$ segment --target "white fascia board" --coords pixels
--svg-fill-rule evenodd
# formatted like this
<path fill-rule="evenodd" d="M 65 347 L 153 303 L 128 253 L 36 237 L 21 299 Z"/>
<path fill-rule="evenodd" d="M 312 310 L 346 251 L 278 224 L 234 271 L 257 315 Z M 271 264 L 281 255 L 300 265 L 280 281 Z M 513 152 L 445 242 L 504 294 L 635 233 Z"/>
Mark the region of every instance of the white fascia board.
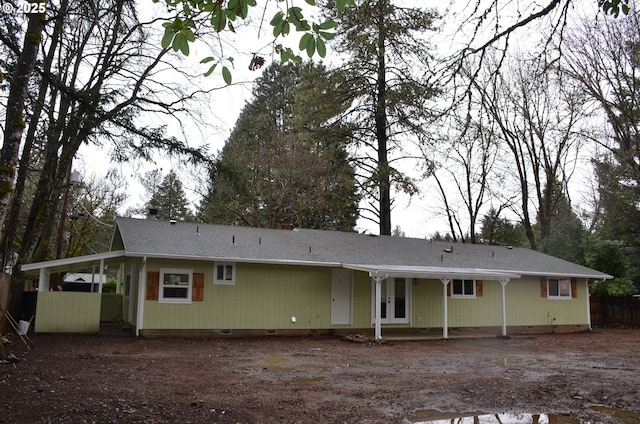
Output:
<path fill-rule="evenodd" d="M 61 271 L 72 268 L 80 268 L 84 266 L 99 265 L 101 260 L 107 260 L 111 259 L 124 258 L 127 256 L 125 250 L 95 254 L 75 257 L 25 264 L 21 265 L 21 271 L 28 272 L 37 271 L 41 269 L 58 269 Z"/>
<path fill-rule="evenodd" d="M 508 280 L 521 278 L 521 275 L 511 272 L 480 269 L 452 268 L 442 267 L 428 267 L 412 266 L 390 265 L 372 265 L 346 264 L 342 267 L 349 269 L 367 272 L 372 276 L 381 276 L 387 278 L 391 277 L 408 278 L 424 278 L 447 279 L 456 278 L 465 279 L 470 278 L 477 279 Z"/>
<path fill-rule="evenodd" d="M 608 274 L 603 273 L 593 274 L 572 273 L 538 272 L 513 271 L 521 275 L 526 276 L 544 277 L 559 278 L 580 278 L 600 280 L 604 280 L 613 279 L 614 277 Z"/>
<path fill-rule="evenodd" d="M 155 259 L 169 259 L 190 260 L 209 261 L 213 262 L 218 261 L 244 263 L 282 265 L 301 265 L 327 267 L 341 267 L 342 263 L 336 262 L 306 261 L 300 260 L 263 259 L 257 258 L 227 257 L 200 256 L 194 255 L 157 254 L 148 253 L 127 253 L 126 256 L 131 257 L 147 258 L 148 260 Z"/>

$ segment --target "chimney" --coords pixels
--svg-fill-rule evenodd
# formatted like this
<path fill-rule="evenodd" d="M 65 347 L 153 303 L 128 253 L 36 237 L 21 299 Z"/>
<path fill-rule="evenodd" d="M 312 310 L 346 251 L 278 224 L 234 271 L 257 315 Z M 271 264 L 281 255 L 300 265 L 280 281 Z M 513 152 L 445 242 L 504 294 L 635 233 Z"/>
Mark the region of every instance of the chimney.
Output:
<path fill-rule="evenodd" d="M 288 224 L 280 223 L 282 224 L 278 224 L 277 229 L 284 230 L 290 230 L 290 231 L 294 229 L 294 225 L 290 223 Z"/>
<path fill-rule="evenodd" d="M 148 211 L 147 219 L 152 220 L 157 220 L 158 214 L 158 209 L 154 208 L 149 208 Z"/>

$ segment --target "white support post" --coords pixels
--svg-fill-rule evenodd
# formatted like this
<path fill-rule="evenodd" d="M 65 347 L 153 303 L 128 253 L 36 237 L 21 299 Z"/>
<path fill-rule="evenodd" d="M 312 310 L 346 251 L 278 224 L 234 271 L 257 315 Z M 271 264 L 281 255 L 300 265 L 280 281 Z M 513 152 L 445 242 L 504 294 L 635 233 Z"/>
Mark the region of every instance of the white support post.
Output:
<path fill-rule="evenodd" d="M 447 291 L 447 287 L 451 280 L 450 279 L 442 278 L 441 281 L 443 285 L 443 339 L 448 339 L 448 306 Z"/>
<path fill-rule="evenodd" d="M 147 281 L 146 273 L 147 265 L 147 257 L 145 256 L 142 261 L 139 272 L 138 281 L 138 286 L 136 326 L 136 336 L 139 336 L 144 324 L 143 323 L 144 306 Z"/>
<path fill-rule="evenodd" d="M 502 302 L 502 336 L 506 336 L 507 334 L 506 315 L 506 286 L 509 281 L 509 279 L 505 279 L 507 280 L 500 280 L 499 282 L 501 286 Z"/>
<path fill-rule="evenodd" d="M 98 274 L 99 282 L 99 288 L 98 292 L 101 293 L 102 293 L 103 289 L 103 284 L 104 284 L 102 279 L 104 272 L 104 259 L 102 259 L 100 260 L 99 269 L 99 276 Z"/>
<path fill-rule="evenodd" d="M 38 291 L 42 292 L 49 291 L 50 289 L 50 272 L 45 268 L 41 268 L 39 274 L 39 276 Z"/>
<path fill-rule="evenodd" d="M 586 304 L 587 310 L 588 330 L 592 330 L 591 312 L 590 297 L 589 281 L 587 280 L 585 281 L 586 295 Z"/>
<path fill-rule="evenodd" d="M 375 340 L 382 340 L 381 331 L 381 294 L 382 282 L 385 278 L 378 276 L 374 276 L 373 278 L 375 282 Z"/>

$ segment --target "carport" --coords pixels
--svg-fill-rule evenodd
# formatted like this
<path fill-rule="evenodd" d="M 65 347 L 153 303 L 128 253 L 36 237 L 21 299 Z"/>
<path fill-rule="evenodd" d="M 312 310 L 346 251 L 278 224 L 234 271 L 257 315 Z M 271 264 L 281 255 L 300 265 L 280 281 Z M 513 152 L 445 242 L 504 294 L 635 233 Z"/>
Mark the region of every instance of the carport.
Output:
<path fill-rule="evenodd" d="M 106 266 L 118 264 L 125 259 L 124 250 L 104 253 L 22 265 L 22 271 L 39 276 L 36 310 L 36 332 L 63 332 L 96 333 L 100 330 L 100 321 L 102 293 L 52 291 L 50 286 L 51 274 L 82 270 L 87 271 L 94 275 L 102 275 Z"/>

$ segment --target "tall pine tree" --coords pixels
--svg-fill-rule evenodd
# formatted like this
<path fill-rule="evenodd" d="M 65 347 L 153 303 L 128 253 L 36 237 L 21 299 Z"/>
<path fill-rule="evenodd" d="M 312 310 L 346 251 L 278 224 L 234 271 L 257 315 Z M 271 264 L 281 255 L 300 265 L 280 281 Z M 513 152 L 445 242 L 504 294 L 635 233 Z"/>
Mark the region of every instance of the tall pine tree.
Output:
<path fill-rule="evenodd" d="M 356 192 L 354 172 L 348 161 L 345 146 L 350 136 L 350 130 L 335 122 L 335 117 L 346 109 L 346 103 L 336 86 L 335 80 L 325 67 L 309 63 L 304 65 L 288 64 L 272 64 L 257 81 L 253 93 L 254 99 L 245 106 L 228 141 L 219 155 L 212 172 L 211 188 L 199 207 L 199 217 L 206 222 L 274 228 L 281 224 L 292 224 L 299 227 L 335 230 L 353 230 L 357 217 L 358 197 Z"/>

